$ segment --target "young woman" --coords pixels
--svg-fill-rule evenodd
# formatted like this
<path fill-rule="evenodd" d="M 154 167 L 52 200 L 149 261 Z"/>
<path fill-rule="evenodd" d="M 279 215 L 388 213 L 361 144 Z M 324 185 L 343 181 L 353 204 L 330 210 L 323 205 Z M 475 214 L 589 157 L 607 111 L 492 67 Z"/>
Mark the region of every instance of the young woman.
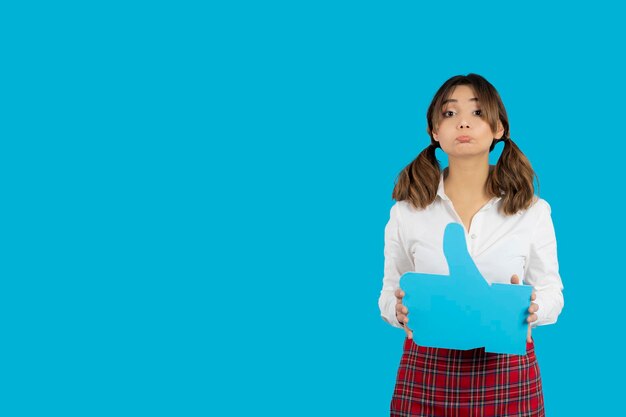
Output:
<path fill-rule="evenodd" d="M 540 373 L 534 351 L 531 328 L 556 322 L 563 307 L 562 284 L 558 270 L 556 240 L 548 203 L 534 195 L 534 172 L 528 160 L 511 139 L 506 111 L 498 92 L 487 80 L 476 74 L 451 77 L 436 93 L 427 111 L 428 133 L 432 142 L 399 175 L 392 196 L 396 201 L 385 229 L 385 257 L 383 286 L 379 300 L 381 315 L 392 326 L 404 328 L 406 337 L 391 406 L 391 416 L 545 416 Z M 408 271 L 446 275 L 448 270 L 442 247 L 444 229 L 451 221 L 464 225 L 469 252 L 484 278 L 490 282 L 520 284 L 520 279 L 534 288 L 528 310 L 527 355 L 487 354 L 483 348 L 466 351 L 418 346 L 412 339 L 411 322 L 419 323 L 419 317 L 412 317 L 402 302 L 404 294 L 399 287 L 399 276 Z M 496 166 L 489 166 L 488 154 L 500 140 L 505 144 Z M 449 165 L 442 173 L 435 155 L 436 148 L 440 148 L 448 155 Z"/>

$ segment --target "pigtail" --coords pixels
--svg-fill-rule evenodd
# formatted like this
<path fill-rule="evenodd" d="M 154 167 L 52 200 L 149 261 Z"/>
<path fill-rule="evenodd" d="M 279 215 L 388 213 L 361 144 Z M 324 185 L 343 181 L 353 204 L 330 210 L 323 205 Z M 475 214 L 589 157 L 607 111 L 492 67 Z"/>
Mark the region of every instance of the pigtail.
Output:
<path fill-rule="evenodd" d="M 428 147 L 423 150 L 415 159 L 400 172 L 391 197 L 397 201 L 408 200 L 415 208 L 424 209 L 435 200 L 440 178 L 441 169 L 435 153 L 437 146 L 431 143 Z"/>
<path fill-rule="evenodd" d="M 504 148 L 500 157 L 495 167 L 488 178 L 486 186 L 489 193 L 493 195 L 502 197 L 502 211 L 507 215 L 511 215 L 530 207 L 534 196 L 534 190 L 533 181 L 535 174 L 528 159 L 511 139 L 508 138 L 504 140 Z"/>

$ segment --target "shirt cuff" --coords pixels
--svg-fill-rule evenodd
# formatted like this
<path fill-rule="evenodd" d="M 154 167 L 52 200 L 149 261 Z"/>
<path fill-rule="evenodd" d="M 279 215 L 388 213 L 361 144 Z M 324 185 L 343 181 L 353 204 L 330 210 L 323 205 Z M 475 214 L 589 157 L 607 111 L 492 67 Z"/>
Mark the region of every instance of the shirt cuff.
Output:
<path fill-rule="evenodd" d="M 537 320 L 531 323 L 531 328 L 535 328 L 539 326 L 552 324 L 556 323 L 557 319 L 558 313 L 556 314 L 552 310 L 555 308 L 550 308 L 550 303 L 546 300 L 541 299 L 538 293 L 537 298 L 533 302 L 538 305 L 538 309 L 536 313 L 537 317 Z"/>
<path fill-rule="evenodd" d="M 393 292 L 390 294 L 384 291 L 380 298 L 380 306 L 379 304 L 382 319 L 392 326 L 399 328 L 404 328 L 398 321 L 396 316 L 395 311 L 397 300 Z"/>

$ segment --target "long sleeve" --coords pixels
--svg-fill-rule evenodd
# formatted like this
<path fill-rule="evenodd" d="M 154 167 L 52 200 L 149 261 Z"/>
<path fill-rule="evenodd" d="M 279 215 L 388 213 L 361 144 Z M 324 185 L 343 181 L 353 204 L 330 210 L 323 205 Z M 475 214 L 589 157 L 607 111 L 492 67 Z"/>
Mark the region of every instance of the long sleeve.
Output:
<path fill-rule="evenodd" d="M 534 287 L 536 294 L 535 302 L 539 308 L 537 312 L 538 320 L 533 323 L 533 327 L 555 323 L 564 305 L 564 301 L 562 292 L 563 287 L 559 272 L 557 253 L 557 244 L 551 214 L 551 209 L 548 203 L 540 199 L 536 204 L 540 205 L 536 209 L 540 210 L 537 224 L 533 233 L 525 276 L 525 281 Z"/>
<path fill-rule="evenodd" d="M 397 202 L 390 210 L 390 218 L 385 228 L 384 261 L 384 270 L 383 285 L 378 302 L 382 318 L 391 325 L 397 327 L 402 327 L 396 318 L 395 309 L 396 303 L 395 292 L 399 287 L 399 280 L 401 275 L 414 269 L 413 261 L 406 249 L 401 236 L 400 229 L 399 208 Z"/>

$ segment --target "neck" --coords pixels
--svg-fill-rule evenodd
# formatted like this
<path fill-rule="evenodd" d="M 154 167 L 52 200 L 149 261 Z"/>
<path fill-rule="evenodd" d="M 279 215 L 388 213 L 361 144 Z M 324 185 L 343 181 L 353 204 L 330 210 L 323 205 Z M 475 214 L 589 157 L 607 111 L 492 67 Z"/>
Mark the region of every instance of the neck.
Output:
<path fill-rule="evenodd" d="M 485 189 L 486 182 L 489 175 L 489 164 L 488 159 L 472 160 L 465 159 L 461 160 L 453 159 L 449 160 L 448 174 L 444 181 L 445 193 L 452 199 L 458 198 L 467 199 L 488 199 L 488 195 Z"/>

